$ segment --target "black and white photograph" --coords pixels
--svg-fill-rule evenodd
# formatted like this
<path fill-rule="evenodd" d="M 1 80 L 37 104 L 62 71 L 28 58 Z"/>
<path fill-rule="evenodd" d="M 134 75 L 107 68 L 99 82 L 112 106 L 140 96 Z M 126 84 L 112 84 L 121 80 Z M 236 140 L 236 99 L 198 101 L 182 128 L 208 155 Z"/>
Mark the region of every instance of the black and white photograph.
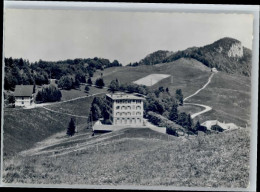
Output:
<path fill-rule="evenodd" d="M 19 8 L 10 2 L 4 9 L 3 27 L 2 96 L 1 153 L 1 185 L 9 187 L 15 186 L 28 187 L 127 189 L 146 189 L 227 190 L 254 191 L 256 183 L 256 153 L 258 93 L 258 76 L 259 54 L 257 49 L 259 45 L 259 6 L 243 6 L 211 5 L 207 10 L 205 6 L 169 4 L 170 6 L 128 3 L 65 3 L 64 9 L 61 2 L 45 2 L 48 7 L 41 2 L 42 7 L 32 2 Z"/>

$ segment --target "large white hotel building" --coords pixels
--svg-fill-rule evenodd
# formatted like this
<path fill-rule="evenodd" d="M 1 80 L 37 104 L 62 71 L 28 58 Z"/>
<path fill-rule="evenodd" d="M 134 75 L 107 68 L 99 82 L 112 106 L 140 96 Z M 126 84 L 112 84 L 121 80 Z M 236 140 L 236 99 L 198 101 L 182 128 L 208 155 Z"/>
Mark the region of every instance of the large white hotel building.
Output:
<path fill-rule="evenodd" d="M 112 94 L 106 94 L 106 102 L 109 115 L 109 119 L 112 125 L 125 125 L 138 126 L 143 125 L 143 102 L 144 98 L 140 96 L 134 94 L 120 93 L 116 93 Z"/>

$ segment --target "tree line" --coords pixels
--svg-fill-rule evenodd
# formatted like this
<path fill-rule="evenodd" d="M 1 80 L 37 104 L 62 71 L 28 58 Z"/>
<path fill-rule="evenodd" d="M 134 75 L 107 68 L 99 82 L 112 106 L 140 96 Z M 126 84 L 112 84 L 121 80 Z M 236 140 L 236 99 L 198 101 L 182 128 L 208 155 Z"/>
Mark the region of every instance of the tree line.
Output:
<path fill-rule="evenodd" d="M 65 77 L 66 83 L 64 89 L 70 87 L 71 82 L 67 81 L 69 77 L 73 76 L 74 80 L 74 87 L 78 85 L 79 82 L 84 82 L 85 76 L 92 77 L 94 73 L 97 69 L 102 70 L 106 68 L 113 67 L 119 67 L 123 65 L 116 60 L 111 63 L 108 59 L 98 58 L 96 57 L 92 59 L 80 59 L 56 61 L 45 61 L 41 60 L 34 62 L 30 62 L 27 60 L 21 58 L 17 59 L 10 58 L 4 58 L 5 68 L 4 89 L 14 91 L 16 85 L 32 85 L 34 84 L 39 85 L 48 84 L 50 79 L 55 79 L 59 80 L 63 78 L 62 83 Z"/>

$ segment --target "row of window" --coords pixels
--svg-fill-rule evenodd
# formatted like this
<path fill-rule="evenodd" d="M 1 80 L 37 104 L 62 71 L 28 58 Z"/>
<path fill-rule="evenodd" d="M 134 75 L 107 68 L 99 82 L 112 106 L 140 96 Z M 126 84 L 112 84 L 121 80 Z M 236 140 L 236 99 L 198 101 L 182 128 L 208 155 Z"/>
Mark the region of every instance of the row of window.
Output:
<path fill-rule="evenodd" d="M 131 112 L 118 112 L 117 111 L 116 116 L 131 116 Z M 135 112 L 137 113 L 133 112 L 132 111 L 132 115 L 137 115 L 135 116 L 141 115 L 141 112 Z"/>
<path fill-rule="evenodd" d="M 129 110 L 133 109 L 133 110 L 137 109 L 135 110 L 141 110 L 141 106 L 134 106 L 133 104 L 132 109 L 131 106 L 116 106 L 116 109 L 119 110 L 119 109 L 124 110 Z"/>
<path fill-rule="evenodd" d="M 26 101 L 28 99 L 32 99 L 32 97 L 21 97 L 20 99 L 18 96 L 17 100 L 18 99 L 24 100 L 26 98 Z"/>
<path fill-rule="evenodd" d="M 141 123 L 141 118 L 116 118 L 115 120 L 115 124 L 132 124 Z"/>
<path fill-rule="evenodd" d="M 116 103 L 141 103 L 141 100 L 116 100 Z"/>

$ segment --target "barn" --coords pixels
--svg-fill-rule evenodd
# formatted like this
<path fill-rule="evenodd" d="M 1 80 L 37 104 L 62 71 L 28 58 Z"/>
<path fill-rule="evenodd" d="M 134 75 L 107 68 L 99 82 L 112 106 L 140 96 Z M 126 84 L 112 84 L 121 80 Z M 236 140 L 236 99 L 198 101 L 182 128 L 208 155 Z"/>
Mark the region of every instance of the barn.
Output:
<path fill-rule="evenodd" d="M 14 93 L 15 99 L 15 106 L 31 106 L 33 104 L 34 100 L 33 85 L 16 85 Z"/>

